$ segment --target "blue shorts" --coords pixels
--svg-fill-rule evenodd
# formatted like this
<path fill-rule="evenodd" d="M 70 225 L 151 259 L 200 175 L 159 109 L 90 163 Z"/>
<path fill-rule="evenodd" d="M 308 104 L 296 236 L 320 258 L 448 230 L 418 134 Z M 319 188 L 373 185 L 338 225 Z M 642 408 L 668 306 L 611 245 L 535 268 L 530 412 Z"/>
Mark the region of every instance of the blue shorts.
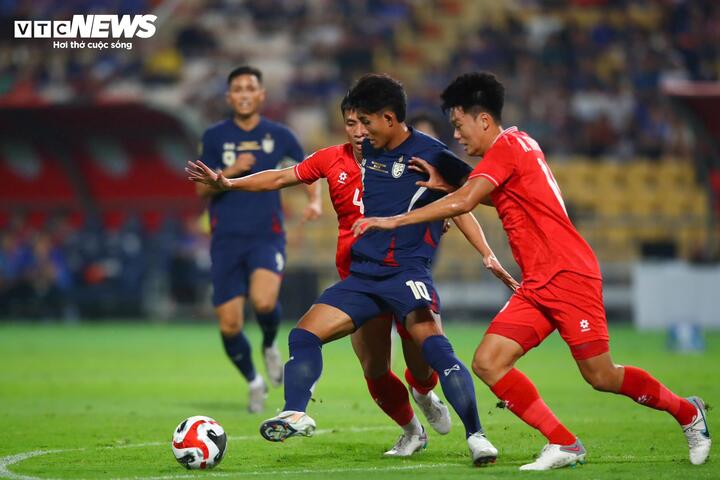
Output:
<path fill-rule="evenodd" d="M 351 318 L 356 328 L 360 328 L 366 321 L 383 313 L 392 313 L 404 323 L 406 315 L 418 309 L 429 307 L 435 312 L 439 312 L 439 298 L 434 287 L 430 270 L 424 267 L 404 269 L 392 275 L 379 277 L 371 276 L 355 273 L 351 273 L 348 277 L 325 290 L 315 303 L 330 305 L 343 311 Z"/>
<path fill-rule="evenodd" d="M 213 305 L 217 307 L 237 296 L 247 296 L 250 276 L 255 269 L 266 269 L 282 275 L 285 265 L 285 236 L 263 237 L 227 236 L 213 236 L 211 246 L 211 271 L 213 287 Z"/>

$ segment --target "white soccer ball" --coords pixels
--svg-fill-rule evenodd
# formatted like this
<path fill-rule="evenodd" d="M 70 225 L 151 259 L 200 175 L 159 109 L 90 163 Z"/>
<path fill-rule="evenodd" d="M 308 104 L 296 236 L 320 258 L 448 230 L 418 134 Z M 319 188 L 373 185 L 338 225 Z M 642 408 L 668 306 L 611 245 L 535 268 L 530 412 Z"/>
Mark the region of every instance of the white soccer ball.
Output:
<path fill-rule="evenodd" d="M 172 449 L 177 461 L 187 469 L 211 469 L 220 463 L 226 451 L 227 437 L 222 426 L 212 418 L 204 416 L 192 416 L 180 423 L 173 433 Z"/>

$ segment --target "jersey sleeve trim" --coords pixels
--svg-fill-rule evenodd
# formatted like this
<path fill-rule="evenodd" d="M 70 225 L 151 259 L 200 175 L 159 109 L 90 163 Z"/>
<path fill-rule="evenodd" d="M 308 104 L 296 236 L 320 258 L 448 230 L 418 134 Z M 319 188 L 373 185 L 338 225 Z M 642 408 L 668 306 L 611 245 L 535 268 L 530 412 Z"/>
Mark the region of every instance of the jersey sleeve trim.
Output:
<path fill-rule="evenodd" d="M 300 165 L 300 162 L 293 167 L 293 169 L 294 173 L 297 179 L 301 181 L 303 183 L 307 183 L 300 173 L 299 169 Z"/>
<path fill-rule="evenodd" d="M 475 173 L 477 174 L 473 174 L 468 177 L 468 180 L 481 176 L 485 177 L 492 183 L 497 187 L 499 187 L 499 183 L 495 178 L 490 175 L 486 173 Z"/>

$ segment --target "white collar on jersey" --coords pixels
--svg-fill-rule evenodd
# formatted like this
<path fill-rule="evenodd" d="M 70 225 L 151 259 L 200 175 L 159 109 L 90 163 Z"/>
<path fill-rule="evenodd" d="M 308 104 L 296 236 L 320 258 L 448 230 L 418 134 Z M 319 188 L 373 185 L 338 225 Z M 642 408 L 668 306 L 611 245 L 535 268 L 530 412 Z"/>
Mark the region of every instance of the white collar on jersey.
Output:
<path fill-rule="evenodd" d="M 507 133 L 514 132 L 518 130 L 517 126 L 513 126 L 501 131 L 495 138 L 491 144 L 491 148 L 496 142 L 499 138 Z"/>

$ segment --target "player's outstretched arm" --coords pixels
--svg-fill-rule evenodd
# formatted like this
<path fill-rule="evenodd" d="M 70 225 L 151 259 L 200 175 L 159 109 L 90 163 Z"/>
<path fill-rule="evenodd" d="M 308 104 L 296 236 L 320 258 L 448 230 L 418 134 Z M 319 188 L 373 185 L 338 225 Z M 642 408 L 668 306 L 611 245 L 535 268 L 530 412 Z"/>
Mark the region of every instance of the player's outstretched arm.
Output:
<path fill-rule="evenodd" d="M 472 212 L 470 212 L 453 218 L 454 222 L 469 242 L 483 257 L 483 264 L 489 270 L 509 288 L 514 292 L 520 285 L 502 266 L 489 245 L 487 241 L 481 226 Z"/>
<path fill-rule="evenodd" d="M 237 190 L 257 192 L 277 190 L 283 188 L 299 184 L 300 182 L 295 175 L 293 167 L 281 169 L 267 170 L 243 177 L 230 179 L 224 176 L 223 173 L 214 171 L 198 159 L 196 162 L 189 161 L 186 170 L 191 181 L 205 185 L 218 192 L 232 190 Z"/>
<path fill-rule="evenodd" d="M 450 194 L 421 208 L 397 216 L 381 218 L 377 217 L 360 218 L 353 226 L 353 232 L 356 237 L 372 229 L 392 230 L 401 226 L 434 221 L 442 219 L 455 217 L 471 211 L 479 204 L 481 200 L 494 190 L 495 185 L 483 177 L 479 176 L 468 180 L 461 188 Z"/>

